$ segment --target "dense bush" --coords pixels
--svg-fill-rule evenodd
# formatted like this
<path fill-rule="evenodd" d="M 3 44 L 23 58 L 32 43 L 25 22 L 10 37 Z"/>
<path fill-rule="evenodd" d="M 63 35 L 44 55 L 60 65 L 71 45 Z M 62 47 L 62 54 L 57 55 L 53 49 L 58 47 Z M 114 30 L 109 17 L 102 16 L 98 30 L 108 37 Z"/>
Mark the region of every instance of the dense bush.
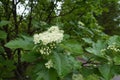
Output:
<path fill-rule="evenodd" d="M 111 80 L 115 76 L 120 74 L 120 38 L 118 30 L 111 33 L 105 31 L 111 30 L 112 27 L 108 25 L 107 20 L 106 23 L 102 22 L 103 19 L 100 18 L 104 17 L 110 11 L 111 7 L 105 6 L 107 2 L 115 6 L 116 11 L 119 11 L 118 2 L 120 0 L 107 0 L 104 2 L 100 0 L 1 0 L 0 3 L 0 80 Z M 17 13 L 21 5 L 25 8 L 21 14 Z M 114 30 L 119 29 L 119 25 L 113 22 L 112 25 L 114 25 Z M 116 17 L 118 14 L 111 13 L 116 16 L 112 16 L 108 21 L 112 21 L 112 19 Z M 57 7 L 60 3 L 62 7 Z M 27 9 L 28 13 L 24 14 Z M 117 23 L 119 20 L 117 17 Z M 109 28 L 106 28 L 106 24 L 107 26 Z"/>

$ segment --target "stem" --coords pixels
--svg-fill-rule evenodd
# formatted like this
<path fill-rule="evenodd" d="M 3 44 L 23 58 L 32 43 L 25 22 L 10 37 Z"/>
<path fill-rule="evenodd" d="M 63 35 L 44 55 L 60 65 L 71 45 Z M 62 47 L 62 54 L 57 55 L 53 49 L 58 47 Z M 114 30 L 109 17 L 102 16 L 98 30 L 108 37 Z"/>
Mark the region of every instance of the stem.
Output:
<path fill-rule="evenodd" d="M 13 0 L 12 3 L 12 7 L 13 13 L 14 23 L 16 35 L 17 36 L 19 32 L 18 33 L 19 30 L 18 29 L 17 18 L 16 5 L 15 0 Z"/>
<path fill-rule="evenodd" d="M 15 71 L 16 76 L 18 80 L 24 80 L 24 76 L 23 75 L 24 71 L 23 70 L 23 66 L 21 60 L 21 50 L 19 49 L 15 50 L 17 51 L 18 59 L 17 65 L 17 69 Z"/>
<path fill-rule="evenodd" d="M 27 31 L 29 35 L 31 33 L 30 29 L 31 31 L 32 21 L 32 17 L 33 5 L 33 0 L 29 0 L 31 1 L 31 6 L 30 4 L 31 8 L 29 18 L 28 28 Z"/>
<path fill-rule="evenodd" d="M 52 22 L 51 21 L 51 16 L 54 11 L 54 8 L 56 4 L 53 3 L 55 2 L 51 2 L 49 9 L 48 7 L 49 13 L 45 21 L 48 23 Z"/>

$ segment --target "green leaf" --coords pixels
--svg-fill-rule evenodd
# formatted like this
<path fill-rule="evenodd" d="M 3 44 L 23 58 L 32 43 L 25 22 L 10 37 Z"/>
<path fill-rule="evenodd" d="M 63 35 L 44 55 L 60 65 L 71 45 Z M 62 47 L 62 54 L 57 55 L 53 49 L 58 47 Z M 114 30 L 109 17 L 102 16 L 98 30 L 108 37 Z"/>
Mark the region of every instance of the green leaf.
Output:
<path fill-rule="evenodd" d="M 0 53 L 4 53 L 4 49 L 1 45 L 0 48 Z"/>
<path fill-rule="evenodd" d="M 5 32 L 0 30 L 0 39 L 5 39 L 7 37 L 7 33 Z"/>
<path fill-rule="evenodd" d="M 10 21 L 1 21 L 0 23 L 0 27 L 1 27 L 10 23 Z"/>
<path fill-rule="evenodd" d="M 64 34 L 64 39 L 69 39 L 70 37 L 70 35 L 68 34 Z"/>
<path fill-rule="evenodd" d="M 23 53 L 21 59 L 22 61 L 31 62 L 35 61 L 38 57 L 34 52 L 29 52 L 31 53 Z"/>
<path fill-rule="evenodd" d="M 37 73 L 38 76 L 36 80 L 57 80 L 57 76 L 58 78 L 56 71 L 54 69 L 51 69 L 47 70 L 42 70 Z"/>
<path fill-rule="evenodd" d="M 105 65 L 101 65 L 99 68 L 99 70 L 101 74 L 105 79 L 106 80 L 110 80 L 112 76 L 111 68 L 112 70 L 111 65 L 107 64 L 103 64 Z"/>
<path fill-rule="evenodd" d="M 116 55 L 113 59 L 116 65 L 120 65 L 120 55 Z"/>
<path fill-rule="evenodd" d="M 92 46 L 93 47 L 86 48 L 86 52 L 87 50 L 88 52 L 100 57 L 102 57 L 101 50 L 105 48 L 106 45 L 105 44 L 103 41 L 98 40 L 97 43 L 93 43 Z"/>
<path fill-rule="evenodd" d="M 81 62 L 74 57 L 72 56 L 68 56 L 68 59 L 69 63 L 71 66 L 73 70 L 80 69 L 81 67 Z"/>
<path fill-rule="evenodd" d="M 111 36 L 107 41 L 108 45 L 112 45 L 113 43 L 119 45 L 120 47 L 120 36 L 114 35 L 116 36 Z"/>
<path fill-rule="evenodd" d="M 6 44 L 4 45 L 9 48 L 14 49 L 20 48 L 26 50 L 31 50 L 32 49 L 34 45 L 32 39 L 32 38 L 23 37 L 25 38 L 21 39 L 23 38 L 18 38 L 14 40 L 12 40 Z"/>
<path fill-rule="evenodd" d="M 83 76 L 80 74 L 73 74 L 72 76 L 72 80 L 84 80 Z"/>
<path fill-rule="evenodd" d="M 107 41 L 109 45 L 114 44 L 112 43 L 116 43 L 118 36 L 115 35 L 115 36 L 110 37 L 108 41 Z"/>
<path fill-rule="evenodd" d="M 1 77 L 0 80 L 3 80 Z"/>
<path fill-rule="evenodd" d="M 15 76 L 14 75 L 13 70 L 17 69 L 16 68 L 15 64 L 14 66 L 14 61 L 12 60 L 0 60 L 0 78 L 1 76 L 7 78 Z M 0 59 L 1 59 L 1 58 L 0 57 Z"/>
<path fill-rule="evenodd" d="M 81 38 L 87 43 L 93 43 L 92 39 L 90 38 Z"/>
<path fill-rule="evenodd" d="M 99 77 L 97 75 L 93 74 L 89 75 L 85 80 L 99 80 Z"/>
<path fill-rule="evenodd" d="M 65 41 L 62 45 L 61 43 L 61 47 L 70 52 L 74 55 L 79 55 L 83 53 L 83 50 L 80 43 L 74 40 L 69 40 Z"/>
<path fill-rule="evenodd" d="M 55 70 L 56 69 L 58 74 L 60 77 L 64 77 L 66 75 L 70 72 L 71 72 L 72 66 L 70 64 L 68 59 L 66 55 L 64 55 L 61 53 L 54 53 L 53 56 L 53 60 L 52 58 L 54 65 Z"/>

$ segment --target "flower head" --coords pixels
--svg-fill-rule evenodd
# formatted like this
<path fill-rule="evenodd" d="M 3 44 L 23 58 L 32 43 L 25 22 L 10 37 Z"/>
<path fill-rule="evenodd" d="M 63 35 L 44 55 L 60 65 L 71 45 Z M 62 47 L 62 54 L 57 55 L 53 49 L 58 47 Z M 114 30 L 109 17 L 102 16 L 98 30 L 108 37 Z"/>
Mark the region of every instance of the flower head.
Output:
<path fill-rule="evenodd" d="M 53 67 L 53 64 L 52 60 L 50 60 L 46 63 L 45 64 L 46 68 L 51 69 L 49 68 Z"/>
<path fill-rule="evenodd" d="M 39 37 L 39 35 L 38 34 L 34 34 L 33 38 L 34 36 L 34 40 L 33 40 L 35 44 L 39 43 L 40 42 Z"/>
<path fill-rule="evenodd" d="M 34 36 L 34 43 L 36 44 L 40 42 L 38 41 L 42 41 L 43 45 L 46 45 L 53 42 L 60 43 L 63 39 L 64 34 L 63 36 L 64 31 L 63 30 L 59 30 L 58 26 L 53 26 L 51 27 L 46 31 L 42 33 L 36 34 Z"/>

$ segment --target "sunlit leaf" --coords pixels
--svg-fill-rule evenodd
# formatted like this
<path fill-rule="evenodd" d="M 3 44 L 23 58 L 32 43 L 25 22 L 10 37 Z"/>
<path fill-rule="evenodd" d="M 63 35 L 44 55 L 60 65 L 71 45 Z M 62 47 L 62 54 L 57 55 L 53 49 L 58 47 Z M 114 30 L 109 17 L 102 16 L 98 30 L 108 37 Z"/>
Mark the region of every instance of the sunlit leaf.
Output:
<path fill-rule="evenodd" d="M 26 50 L 31 50 L 32 49 L 34 45 L 32 39 L 33 38 L 25 38 L 24 36 L 24 39 L 20 38 L 18 38 L 14 40 L 9 41 L 7 44 L 4 45 L 9 48 L 14 49 L 20 48 Z"/>
<path fill-rule="evenodd" d="M 61 53 L 54 53 L 53 57 L 52 61 L 53 59 L 55 69 L 56 69 L 59 76 L 63 77 L 69 73 L 70 72 L 71 72 L 72 67 L 69 62 L 67 58 L 67 56 L 66 56 Z"/>

